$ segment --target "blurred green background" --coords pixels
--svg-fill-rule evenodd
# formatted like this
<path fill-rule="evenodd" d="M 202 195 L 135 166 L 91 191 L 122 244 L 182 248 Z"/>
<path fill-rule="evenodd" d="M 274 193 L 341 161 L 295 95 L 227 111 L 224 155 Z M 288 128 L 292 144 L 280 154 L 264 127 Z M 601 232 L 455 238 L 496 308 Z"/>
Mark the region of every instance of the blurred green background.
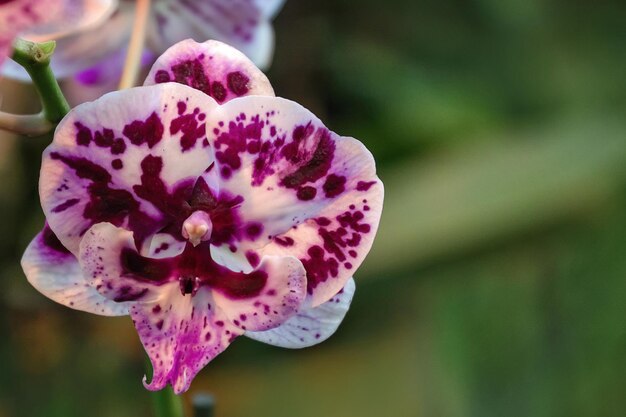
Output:
<path fill-rule="evenodd" d="M 357 290 L 351 311 L 335 336 L 320 346 L 292 352 L 241 338 L 200 373 L 189 392 L 211 391 L 218 399 L 217 417 L 381 417 L 624 416 L 626 403 L 626 3 L 620 0 L 360 0 L 328 0 L 312 2 L 289 0 L 275 22 L 277 43 L 274 63 L 269 75 L 278 95 L 298 101 L 311 109 L 336 132 L 357 137 L 373 151 L 387 192 L 383 220 L 371 255 L 356 276 Z M 91 316 L 56 305 L 29 287 L 18 264 L 22 251 L 43 221 L 36 191 L 40 154 L 50 139 L 1 138 L 0 151 L 0 417 L 151 417 L 149 394 L 142 388 L 143 355 L 130 319 Z M 20 110 L 20 103 L 7 99 L 12 90 L 27 98 L 30 93 L 5 80 L 3 109 Z"/>

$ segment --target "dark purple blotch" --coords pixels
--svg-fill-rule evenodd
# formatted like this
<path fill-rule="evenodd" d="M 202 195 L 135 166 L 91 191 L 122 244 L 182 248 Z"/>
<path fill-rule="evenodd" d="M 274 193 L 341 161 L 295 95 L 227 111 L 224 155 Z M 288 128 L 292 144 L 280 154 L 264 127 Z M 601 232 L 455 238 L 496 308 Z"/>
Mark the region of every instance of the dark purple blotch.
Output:
<path fill-rule="evenodd" d="M 182 136 L 180 140 L 181 148 L 183 152 L 187 151 L 195 146 L 198 140 L 205 137 L 206 127 L 205 123 L 199 122 L 200 116 L 199 109 L 194 109 L 194 111 L 188 114 L 184 114 L 186 110 L 186 104 L 181 101 L 177 103 L 179 116 L 171 121 L 169 132 L 173 135 L 182 132 Z"/>
<path fill-rule="evenodd" d="M 249 92 L 248 82 L 249 84 L 249 78 L 240 71 L 236 71 L 228 74 L 227 77 L 227 83 L 228 87 L 234 94 L 238 96 L 242 96 Z"/>
<path fill-rule="evenodd" d="M 136 120 L 125 126 L 122 131 L 123 135 L 127 137 L 133 145 L 139 146 L 146 143 L 150 149 L 163 139 L 164 127 L 158 115 L 154 112 L 144 121 Z"/>
<path fill-rule="evenodd" d="M 356 189 L 358 191 L 368 191 L 375 183 L 376 185 L 376 181 L 371 181 L 367 182 L 363 181 L 359 181 L 357 184 Z"/>
<path fill-rule="evenodd" d="M 345 191 L 346 177 L 344 176 L 340 176 L 333 174 L 329 174 L 323 186 L 323 189 L 327 198 L 332 198 L 336 197 Z"/>

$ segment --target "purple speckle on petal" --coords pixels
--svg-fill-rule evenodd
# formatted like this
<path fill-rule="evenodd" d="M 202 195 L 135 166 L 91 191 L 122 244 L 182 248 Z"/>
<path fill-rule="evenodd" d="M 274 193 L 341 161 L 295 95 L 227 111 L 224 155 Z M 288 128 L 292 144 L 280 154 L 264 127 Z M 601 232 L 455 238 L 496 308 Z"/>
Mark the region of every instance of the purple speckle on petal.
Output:
<path fill-rule="evenodd" d="M 276 237 L 275 236 L 274 241 L 281 246 L 286 247 L 293 246 L 295 243 L 294 239 L 290 237 L 286 236 L 288 237 Z"/>
<path fill-rule="evenodd" d="M 159 70 L 155 75 L 155 82 L 158 83 L 163 83 L 168 82 L 171 80 L 168 72 L 164 70 Z"/>
<path fill-rule="evenodd" d="M 125 126 L 122 133 L 129 139 L 131 143 L 138 146 L 147 143 L 150 149 L 154 146 L 163 138 L 164 128 L 160 118 L 154 111 L 145 121 L 136 120 Z"/>
<path fill-rule="evenodd" d="M 65 248 L 58 238 L 50 228 L 48 225 L 45 225 L 42 234 L 42 240 L 44 245 L 49 248 L 61 254 L 65 255 L 69 255 L 72 253 L 66 248 Z"/>
<path fill-rule="evenodd" d="M 245 230 L 247 237 L 251 240 L 256 240 L 261 234 L 263 230 L 263 226 L 261 223 L 255 222 L 251 222 L 253 223 L 249 223 L 246 227 Z"/>
<path fill-rule="evenodd" d="M 234 94 L 238 96 L 242 96 L 246 94 L 249 90 L 248 84 L 249 78 L 245 75 L 239 71 L 228 73 L 227 78 L 227 83 L 228 87 Z"/>
<path fill-rule="evenodd" d="M 317 191 L 315 187 L 309 186 L 305 186 L 299 188 L 296 195 L 298 199 L 304 201 L 308 201 L 314 199 L 316 195 Z"/>
<path fill-rule="evenodd" d="M 211 86 L 211 94 L 212 96 L 217 102 L 222 103 L 226 98 L 227 94 L 228 94 L 226 89 L 223 84 L 218 81 L 214 81 Z"/>
<path fill-rule="evenodd" d="M 255 252 L 251 251 L 247 251 L 245 255 L 246 255 L 246 258 L 252 267 L 256 267 L 258 266 L 260 262 L 259 255 Z"/>
<path fill-rule="evenodd" d="M 177 104 L 179 117 L 172 120 L 169 131 L 172 135 L 182 132 L 182 136 L 180 140 L 181 148 L 183 152 L 188 150 L 194 147 L 199 139 L 205 138 L 206 130 L 205 123 L 200 122 L 197 120 L 198 116 L 198 112 L 195 111 L 188 114 L 183 114 L 186 109 L 186 104 L 180 100 Z"/>
<path fill-rule="evenodd" d="M 123 167 L 123 163 L 121 159 L 114 159 L 111 163 L 112 168 L 116 170 L 121 170 Z"/>
<path fill-rule="evenodd" d="M 332 140 L 328 131 L 324 129 L 317 134 L 319 135 L 316 147 L 311 157 L 294 172 L 288 175 L 283 178 L 281 184 L 288 188 L 296 188 L 308 182 L 314 182 L 326 175 L 331 166 L 334 155 L 335 148 L 335 144 Z M 297 157 L 294 155 L 290 155 L 290 159 L 294 160 Z M 294 130 L 294 138 L 297 133 Z"/>
<path fill-rule="evenodd" d="M 54 213 L 59 213 L 64 211 L 77 204 L 80 200 L 76 198 L 72 198 L 74 199 L 69 199 L 53 208 L 52 211 Z"/>
<path fill-rule="evenodd" d="M 358 191 L 368 191 L 375 183 L 376 185 L 376 181 L 371 181 L 367 182 L 363 181 L 359 181 L 357 184 L 356 189 Z"/>
<path fill-rule="evenodd" d="M 126 149 L 126 144 L 124 140 L 120 138 L 114 140 L 111 146 L 111 153 L 114 155 L 119 155 L 124 153 Z"/>
<path fill-rule="evenodd" d="M 338 176 L 334 174 L 330 174 L 327 178 L 323 186 L 323 189 L 327 198 L 333 198 L 339 195 L 345 191 L 346 177 L 342 176 Z"/>
<path fill-rule="evenodd" d="M 93 140 L 92 131 L 88 128 L 79 122 L 77 122 L 74 124 L 78 131 L 76 137 L 76 141 L 78 145 L 84 146 L 88 146 L 91 142 Z"/>

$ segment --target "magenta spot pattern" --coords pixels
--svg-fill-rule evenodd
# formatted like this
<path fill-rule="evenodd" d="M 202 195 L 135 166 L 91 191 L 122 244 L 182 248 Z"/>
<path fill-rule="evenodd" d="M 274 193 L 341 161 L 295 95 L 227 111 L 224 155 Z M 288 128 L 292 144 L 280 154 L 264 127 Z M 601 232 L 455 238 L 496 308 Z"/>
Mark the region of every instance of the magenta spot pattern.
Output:
<path fill-rule="evenodd" d="M 209 74 L 203 63 L 205 55 L 201 54 L 193 59 L 185 59 L 175 63 L 171 64 L 168 70 L 164 69 L 158 70 L 154 76 L 154 83 L 157 84 L 168 82 L 174 82 L 190 86 L 195 89 L 199 90 L 212 97 L 219 103 L 223 103 L 229 99 L 243 96 L 249 93 L 250 89 L 250 77 L 245 74 L 245 70 L 241 69 L 232 71 L 222 74 Z M 209 61 L 213 57 L 208 57 Z"/>

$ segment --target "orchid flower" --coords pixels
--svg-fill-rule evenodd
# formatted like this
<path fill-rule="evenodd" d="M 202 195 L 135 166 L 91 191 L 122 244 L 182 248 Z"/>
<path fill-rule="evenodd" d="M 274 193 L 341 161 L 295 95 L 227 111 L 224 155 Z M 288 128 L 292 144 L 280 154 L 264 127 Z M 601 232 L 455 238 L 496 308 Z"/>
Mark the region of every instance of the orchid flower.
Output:
<path fill-rule="evenodd" d="M 42 42 L 48 40 L 62 39 L 71 35 L 78 36 L 82 31 L 90 29 L 98 25 L 110 16 L 114 10 L 110 0 L 11 0 L 0 3 L 0 48 L 8 48 L 13 37 L 18 34 L 23 37 L 34 42 Z M 19 73 L 27 77 L 24 72 Z M 6 57 L 6 53 L 0 55 Z"/>
<path fill-rule="evenodd" d="M 195 375 L 240 335 L 277 346 L 299 348 L 317 344 L 332 335 L 346 314 L 355 289 L 353 277 L 372 245 L 382 211 L 383 185 L 377 177 L 373 157 L 360 141 L 333 133 L 312 113 L 293 101 L 276 97 L 267 78 L 243 53 L 216 41 L 201 43 L 186 39 L 167 50 L 155 63 L 143 86 L 115 92 L 74 108 L 58 126 L 52 143 L 44 152 L 39 186 L 41 202 L 48 223 L 27 248 L 21 263 L 30 283 L 44 295 L 71 308 L 107 316 L 130 315 L 155 371 L 151 382 L 143 381 L 149 390 L 158 390 L 170 383 L 177 394 L 186 391 Z"/>
<path fill-rule="evenodd" d="M 36 41 L 56 40 L 57 44 L 52 69 L 58 78 L 65 78 L 88 70 L 88 74 L 80 79 L 91 83 L 104 83 L 120 77 L 124 61 L 124 54 L 134 29 L 147 31 L 147 56 L 157 56 L 163 53 L 168 46 L 187 38 L 220 40 L 227 43 L 242 51 L 260 67 L 268 67 L 273 53 L 273 32 L 270 22 L 285 0 L 153 0 L 151 9 L 145 8 L 149 14 L 147 28 L 134 27 L 133 15 L 140 11 L 135 8 L 136 0 L 62 0 L 64 4 L 64 10 L 53 22 L 23 35 L 24 39 Z M 4 74 L 12 78 L 28 80 L 28 76 L 21 67 L 9 62 L 3 70 Z"/>

